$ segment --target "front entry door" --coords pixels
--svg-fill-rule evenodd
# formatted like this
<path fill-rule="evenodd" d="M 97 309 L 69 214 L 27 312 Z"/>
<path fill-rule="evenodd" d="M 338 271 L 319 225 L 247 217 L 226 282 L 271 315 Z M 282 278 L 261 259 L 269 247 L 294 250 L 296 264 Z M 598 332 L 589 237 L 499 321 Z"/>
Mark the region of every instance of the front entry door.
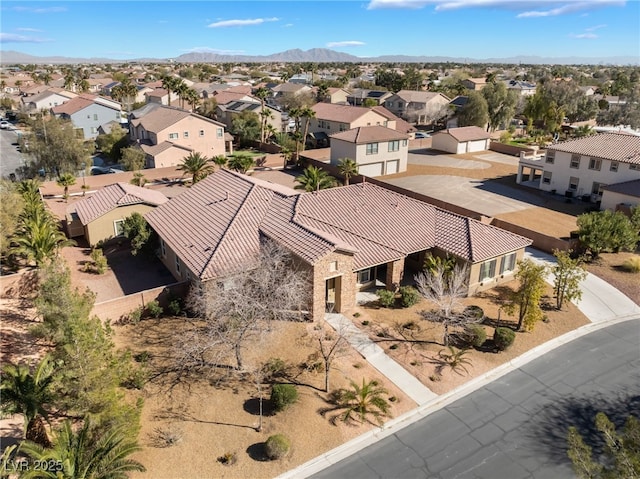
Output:
<path fill-rule="evenodd" d="M 336 278 L 331 278 L 326 281 L 326 312 L 333 312 L 335 307 L 336 297 Z"/>

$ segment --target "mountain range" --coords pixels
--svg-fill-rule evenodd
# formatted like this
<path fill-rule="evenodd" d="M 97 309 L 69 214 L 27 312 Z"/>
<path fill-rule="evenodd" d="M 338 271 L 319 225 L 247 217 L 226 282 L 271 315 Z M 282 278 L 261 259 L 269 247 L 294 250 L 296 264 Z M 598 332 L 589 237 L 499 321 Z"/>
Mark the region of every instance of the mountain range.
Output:
<path fill-rule="evenodd" d="M 481 59 L 459 57 L 388 55 L 373 57 L 359 57 L 329 49 L 315 48 L 307 50 L 294 49 L 268 55 L 255 56 L 245 55 L 225 55 L 208 52 L 196 52 L 186 53 L 174 58 L 142 58 L 126 60 L 103 58 L 76 58 L 60 56 L 42 57 L 29 55 L 21 52 L 13 51 L 0 51 L 0 64 L 36 64 L 123 63 L 147 62 L 214 63 L 298 63 L 302 62 L 325 63 L 331 62 L 358 63 L 450 63 L 535 64 L 594 65 L 636 65 L 640 64 L 640 58 L 628 56 L 594 57 L 558 57 L 518 56 L 503 58 L 496 58 L 492 57 Z"/>

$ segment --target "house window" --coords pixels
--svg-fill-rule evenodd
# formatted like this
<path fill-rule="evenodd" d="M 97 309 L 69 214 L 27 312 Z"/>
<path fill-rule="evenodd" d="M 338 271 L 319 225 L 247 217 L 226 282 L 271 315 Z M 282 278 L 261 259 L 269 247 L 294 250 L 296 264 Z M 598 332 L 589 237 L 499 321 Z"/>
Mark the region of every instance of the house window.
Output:
<path fill-rule="evenodd" d="M 630 170 L 640 170 L 640 164 L 630 164 L 629 167 Z"/>
<path fill-rule="evenodd" d="M 97 132 L 97 128 L 95 127 L 91 127 L 91 132 L 92 134 L 96 134 Z"/>
<path fill-rule="evenodd" d="M 619 164 L 617 161 L 612 161 L 610 165 L 610 171 L 615 172 L 619 171 L 618 170 Z"/>
<path fill-rule="evenodd" d="M 594 195 L 598 195 L 598 196 L 602 195 L 602 188 L 607 185 L 597 182 L 593 182 L 592 187 L 591 193 Z"/>
<path fill-rule="evenodd" d="M 334 262 L 329 263 L 329 272 L 336 272 L 338 269 L 338 262 L 336 261 L 332 261 Z"/>
<path fill-rule="evenodd" d="M 162 257 L 166 257 L 166 245 L 163 239 L 160 240 L 161 249 L 161 253 Z"/>
<path fill-rule="evenodd" d="M 223 138 L 223 129 L 221 128 L 217 128 L 216 132 L 217 138 Z"/>
<path fill-rule="evenodd" d="M 114 220 L 114 232 L 116 237 L 125 235 L 124 234 L 124 229 L 123 225 L 124 225 L 124 219 Z"/>
<path fill-rule="evenodd" d="M 205 130 L 199 130 L 199 136 L 201 137 L 205 136 Z"/>
<path fill-rule="evenodd" d="M 570 168 L 579 169 L 580 163 L 580 155 L 572 155 L 571 158 L 570 164 Z"/>
<path fill-rule="evenodd" d="M 388 122 L 386 119 L 383 123 L 383 126 L 387 127 L 388 126 Z"/>
<path fill-rule="evenodd" d="M 500 274 L 502 274 L 514 271 L 516 260 L 516 253 L 510 253 L 512 254 L 505 255 L 502 260 L 500 270 Z"/>
<path fill-rule="evenodd" d="M 367 270 L 358 271 L 357 274 L 357 281 L 360 285 L 361 284 L 367 283 L 371 281 L 371 269 L 365 269 Z"/>
<path fill-rule="evenodd" d="M 496 265 L 497 259 L 492 259 L 481 264 L 480 270 L 479 281 L 482 282 L 495 276 Z"/>
<path fill-rule="evenodd" d="M 407 146 L 408 140 L 404 139 L 402 142 L 402 146 L 405 147 Z"/>
<path fill-rule="evenodd" d="M 366 145 L 366 154 L 369 155 L 377 154 L 378 152 L 378 143 L 370 143 Z"/>
<path fill-rule="evenodd" d="M 403 103 L 402 102 L 398 102 L 398 108 L 402 108 L 403 107 Z"/>
<path fill-rule="evenodd" d="M 552 172 L 548 171 L 544 171 L 543 174 L 542 178 L 542 182 L 545 184 L 551 184 Z"/>
<path fill-rule="evenodd" d="M 339 127 L 339 131 L 345 131 L 349 128 L 348 127 L 346 124 L 340 123 Z"/>
<path fill-rule="evenodd" d="M 547 151 L 546 154 L 546 160 L 545 158 L 546 163 L 550 163 L 552 164 L 554 163 L 555 155 L 555 151 Z"/>
<path fill-rule="evenodd" d="M 389 108 L 392 108 L 393 107 L 393 103 L 394 102 L 390 101 L 388 102 L 387 103 Z"/>
<path fill-rule="evenodd" d="M 189 137 L 189 133 L 188 131 L 184 131 L 183 134 L 183 138 L 187 138 Z"/>
<path fill-rule="evenodd" d="M 175 261 L 175 269 L 177 274 L 181 275 L 181 266 L 179 257 L 176 256 Z"/>
<path fill-rule="evenodd" d="M 601 160 L 597 158 L 590 158 L 589 165 L 589 169 L 594 170 L 600 171 L 601 167 Z"/>
<path fill-rule="evenodd" d="M 400 141 L 398 140 L 388 141 L 388 151 L 391 152 L 399 151 L 400 145 Z"/>
<path fill-rule="evenodd" d="M 169 140 L 176 139 L 180 138 L 179 137 L 179 134 L 177 133 L 169 133 Z"/>
<path fill-rule="evenodd" d="M 579 183 L 579 178 L 577 177 L 570 177 L 568 189 L 574 191 L 578 189 Z"/>
<path fill-rule="evenodd" d="M 93 120 L 96 121 L 98 120 L 98 114 L 94 114 L 93 116 Z"/>

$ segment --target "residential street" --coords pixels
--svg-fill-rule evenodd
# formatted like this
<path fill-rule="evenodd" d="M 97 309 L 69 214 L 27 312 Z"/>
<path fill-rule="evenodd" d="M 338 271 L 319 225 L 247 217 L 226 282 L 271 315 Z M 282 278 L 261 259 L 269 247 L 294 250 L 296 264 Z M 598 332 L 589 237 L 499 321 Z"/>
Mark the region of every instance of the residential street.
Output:
<path fill-rule="evenodd" d="M 569 478 L 574 477 L 566 451 L 566 430 L 571 425 L 576 425 L 584 433 L 593 432 L 592 420 L 597 411 L 604 411 L 619 424 L 630 413 L 640 414 L 640 317 L 601 329 L 559 347 L 436 412 L 313 476 L 320 478 L 460 478 L 516 479 L 525 478 Z"/>

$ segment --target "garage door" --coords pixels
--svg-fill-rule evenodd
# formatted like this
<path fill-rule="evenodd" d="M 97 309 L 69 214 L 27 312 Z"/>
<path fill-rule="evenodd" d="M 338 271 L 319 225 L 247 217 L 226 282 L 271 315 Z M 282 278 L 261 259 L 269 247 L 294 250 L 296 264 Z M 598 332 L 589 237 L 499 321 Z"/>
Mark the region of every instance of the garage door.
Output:
<path fill-rule="evenodd" d="M 399 160 L 390 160 L 386 162 L 386 174 L 391 174 L 398 173 L 399 167 Z"/>
<path fill-rule="evenodd" d="M 477 152 L 486 150 L 486 140 L 478 140 L 474 141 L 469 141 L 468 144 L 467 148 L 467 152 Z"/>
<path fill-rule="evenodd" d="M 359 174 L 371 177 L 374 177 L 383 175 L 383 170 L 384 162 L 378 162 L 380 163 L 375 163 L 360 165 L 358 170 Z"/>

